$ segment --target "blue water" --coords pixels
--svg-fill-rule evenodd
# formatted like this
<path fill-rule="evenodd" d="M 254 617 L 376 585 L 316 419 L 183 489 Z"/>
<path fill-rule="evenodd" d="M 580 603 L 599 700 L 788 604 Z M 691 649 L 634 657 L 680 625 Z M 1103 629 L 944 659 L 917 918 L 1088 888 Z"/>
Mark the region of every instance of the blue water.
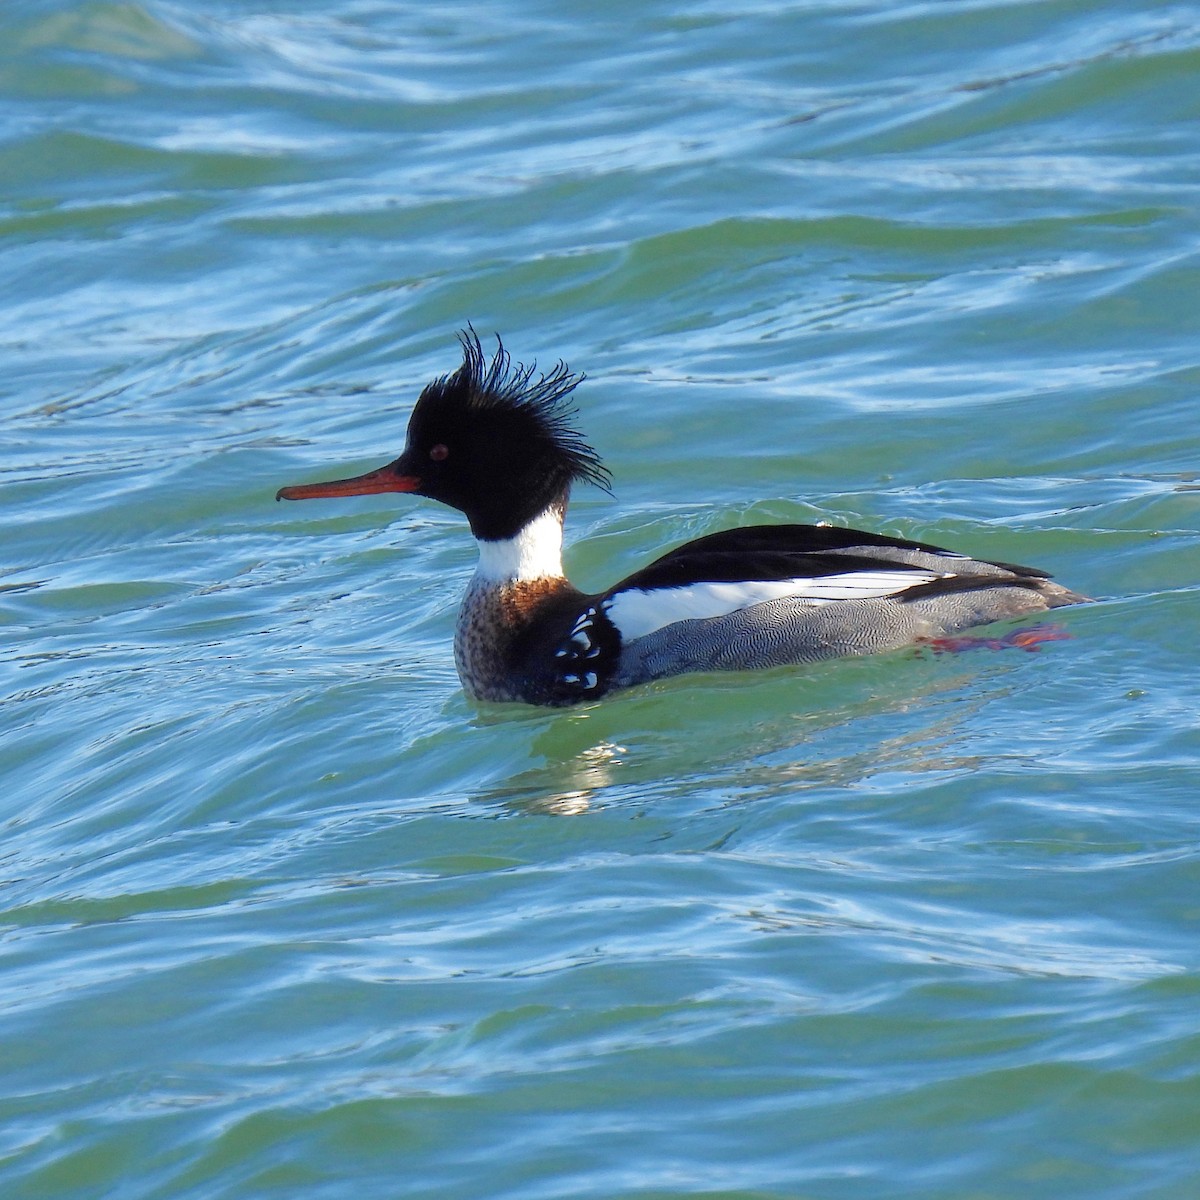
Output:
<path fill-rule="evenodd" d="M 8 0 L 0 9 L 1 626 L 0 1193 L 7 1198 L 175 1200 L 458 1198 L 1181 1200 L 1200 1195 L 1200 516 L 1199 9 L 1195 4 L 941 3 L 385 3 L 380 0 Z M 902 653 L 802 670 L 672 680 L 568 712 L 469 704 L 455 680 L 449 640 L 474 551 L 458 513 L 403 496 L 275 506 L 278 486 L 367 469 L 396 455 L 419 387 L 457 364 L 455 331 L 469 321 L 522 358 L 584 371 L 579 422 L 614 471 L 614 496 L 583 489 L 569 514 L 567 567 L 596 589 L 686 538 L 748 522 L 831 520 L 1042 567 L 1099 603 L 1055 614 L 1065 638 L 1037 652 Z"/>

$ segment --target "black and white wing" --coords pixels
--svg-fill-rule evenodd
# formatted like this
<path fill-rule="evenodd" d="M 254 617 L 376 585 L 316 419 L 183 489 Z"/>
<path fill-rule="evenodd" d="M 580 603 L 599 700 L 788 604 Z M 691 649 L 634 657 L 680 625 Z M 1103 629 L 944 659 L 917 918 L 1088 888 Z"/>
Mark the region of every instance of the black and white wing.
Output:
<path fill-rule="evenodd" d="M 1030 603 L 1046 583 L 1045 573 L 1030 568 L 980 561 L 928 544 L 834 527 L 789 525 L 753 527 L 714 534 L 680 546 L 599 595 L 576 598 L 553 624 L 554 634 L 530 659 L 539 663 L 541 703 L 567 704 L 595 698 L 610 690 L 686 671 L 764 667 L 898 647 L 929 631 L 985 622 L 1045 605 Z M 996 589 L 1013 597 L 1011 605 L 996 601 Z M 909 602 L 934 599 L 937 612 L 931 616 L 930 607 Z M 963 593 L 992 597 L 982 606 Z"/>
<path fill-rule="evenodd" d="M 831 526 L 784 525 L 751 527 L 715 533 L 680 546 L 614 586 L 602 597 L 597 611 L 611 622 L 626 643 L 681 621 L 724 617 L 769 601 L 786 599 L 817 608 L 846 601 L 892 598 L 898 602 L 997 586 L 1036 587 L 1046 574 L 1035 569 L 976 560 L 932 545 Z"/>

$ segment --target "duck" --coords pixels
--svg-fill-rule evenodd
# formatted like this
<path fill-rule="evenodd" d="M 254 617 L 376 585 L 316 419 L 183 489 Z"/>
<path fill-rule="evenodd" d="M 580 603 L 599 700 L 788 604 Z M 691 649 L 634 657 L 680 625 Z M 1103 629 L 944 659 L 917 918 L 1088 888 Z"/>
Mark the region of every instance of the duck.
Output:
<path fill-rule="evenodd" d="M 463 596 L 454 633 L 454 660 L 465 693 L 474 700 L 558 707 L 580 704 L 667 677 L 703 672 L 748 671 L 880 653 L 944 638 L 947 646 L 965 630 L 1086 601 L 1037 568 L 974 558 L 927 543 L 823 523 L 757 525 L 718 531 L 679 545 L 603 591 L 588 594 L 570 583 L 562 567 L 563 528 L 572 486 L 583 482 L 611 491 L 611 474 L 576 426 L 573 394 L 583 378 L 561 361 L 546 374 L 513 360 L 500 339 L 490 359 L 473 327 L 461 332 L 462 365 L 424 386 L 411 412 L 403 452 L 387 465 L 354 477 L 282 487 L 275 499 L 289 501 L 400 492 L 437 501 L 463 513 L 478 547 L 478 563 Z"/>

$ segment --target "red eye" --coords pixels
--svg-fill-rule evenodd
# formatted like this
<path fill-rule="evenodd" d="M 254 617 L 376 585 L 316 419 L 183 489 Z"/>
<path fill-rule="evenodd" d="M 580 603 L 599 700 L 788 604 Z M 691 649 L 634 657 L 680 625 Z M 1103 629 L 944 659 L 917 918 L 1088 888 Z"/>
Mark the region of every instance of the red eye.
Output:
<path fill-rule="evenodd" d="M 449 449 L 445 444 L 437 443 L 429 450 L 429 456 L 432 461 L 439 462 L 444 461 L 449 455 Z"/>

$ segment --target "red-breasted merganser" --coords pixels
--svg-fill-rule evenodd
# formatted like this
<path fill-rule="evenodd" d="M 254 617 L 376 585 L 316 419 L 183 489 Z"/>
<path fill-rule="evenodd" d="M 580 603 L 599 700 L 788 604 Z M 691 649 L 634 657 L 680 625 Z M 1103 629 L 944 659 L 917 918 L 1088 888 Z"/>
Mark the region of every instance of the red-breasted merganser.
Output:
<path fill-rule="evenodd" d="M 474 699 L 562 706 L 595 699 L 617 689 L 687 672 L 754 669 L 890 650 L 978 626 L 1085 600 L 1033 568 L 974 559 L 930 545 L 846 528 L 800 525 L 757 526 L 723 531 L 681 545 L 605 591 L 585 595 L 564 578 L 561 559 L 562 529 L 571 486 L 577 480 L 608 488 L 609 472 L 572 423 L 571 393 L 582 380 L 562 363 L 535 379 L 535 366 L 513 365 L 501 343 L 489 363 L 473 329 L 460 335 L 465 358 L 457 370 L 426 385 L 411 413 L 404 452 L 393 463 L 355 478 L 282 488 L 276 498 L 289 500 L 396 492 L 420 494 L 463 511 L 479 546 L 479 563 L 462 602 L 454 642 L 455 661 L 465 691 Z"/>

